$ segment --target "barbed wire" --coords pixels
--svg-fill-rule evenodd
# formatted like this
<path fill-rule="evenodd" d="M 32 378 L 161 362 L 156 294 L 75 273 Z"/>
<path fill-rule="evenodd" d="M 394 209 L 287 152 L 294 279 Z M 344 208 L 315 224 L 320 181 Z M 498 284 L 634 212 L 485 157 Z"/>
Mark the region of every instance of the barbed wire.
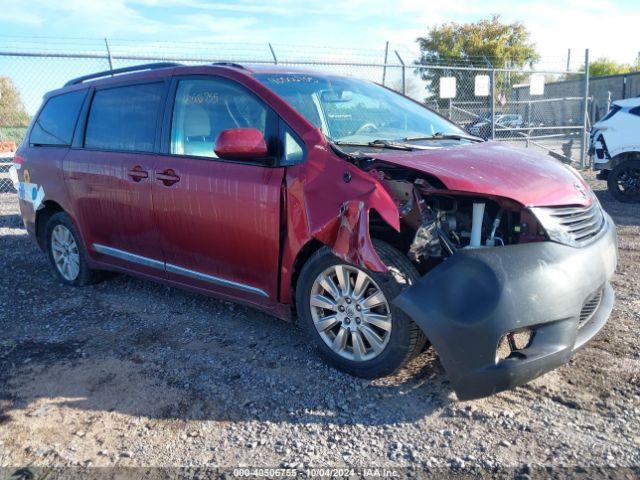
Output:
<path fill-rule="evenodd" d="M 269 61 L 276 55 L 279 61 L 287 62 L 311 61 L 328 63 L 338 60 L 348 60 L 358 63 L 400 65 L 402 61 L 408 66 L 415 66 L 419 61 L 422 65 L 435 67 L 453 66 L 483 68 L 524 68 L 562 71 L 566 70 L 566 57 L 558 56 L 543 56 L 533 65 L 512 65 L 494 56 L 470 55 L 460 58 L 451 57 L 423 59 L 417 45 L 399 44 L 389 44 L 385 63 L 385 44 L 381 43 L 380 48 L 346 48 L 342 46 L 295 44 L 282 43 L 236 42 L 210 42 L 151 40 L 147 41 L 121 38 L 108 38 L 107 40 L 112 55 L 118 56 L 150 54 L 163 56 L 169 59 L 177 57 L 198 59 L 203 58 L 234 58 L 241 61 Z M 52 52 L 74 54 L 104 54 L 106 49 L 105 39 L 82 37 L 65 37 L 43 36 L 27 37 L 11 35 L 0 35 L 0 51 L 19 53 L 43 53 Z"/>

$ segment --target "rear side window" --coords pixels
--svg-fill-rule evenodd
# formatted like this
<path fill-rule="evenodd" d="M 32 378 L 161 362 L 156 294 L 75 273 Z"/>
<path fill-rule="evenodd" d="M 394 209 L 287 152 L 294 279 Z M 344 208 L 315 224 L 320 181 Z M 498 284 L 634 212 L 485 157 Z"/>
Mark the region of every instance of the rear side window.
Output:
<path fill-rule="evenodd" d="M 163 83 L 146 84 L 125 86 L 96 91 L 91 106 L 85 134 L 85 147 L 106 150 L 149 152 L 153 151 L 158 116 L 162 97 Z"/>
<path fill-rule="evenodd" d="M 86 91 L 81 90 L 64 94 L 49 98 L 38 117 L 35 121 L 30 136 L 30 144 L 34 145 L 51 146 L 69 146 L 71 143 L 76 123 L 79 113 Z"/>
<path fill-rule="evenodd" d="M 629 113 L 633 115 L 640 116 L 640 106 L 636 107 L 635 107 L 629 110 Z"/>

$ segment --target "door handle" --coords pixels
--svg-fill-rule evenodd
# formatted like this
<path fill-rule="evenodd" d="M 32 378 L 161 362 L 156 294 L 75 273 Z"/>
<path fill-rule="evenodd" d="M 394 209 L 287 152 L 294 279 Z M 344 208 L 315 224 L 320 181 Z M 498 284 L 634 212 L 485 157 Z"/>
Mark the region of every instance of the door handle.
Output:
<path fill-rule="evenodd" d="M 178 182 L 180 178 L 173 169 L 166 169 L 162 172 L 156 172 L 156 179 L 160 180 L 166 186 L 170 186 Z"/>
<path fill-rule="evenodd" d="M 137 165 L 136 164 L 128 173 L 134 182 L 139 182 L 143 179 L 148 178 L 148 173 L 147 171 L 143 171 L 141 166 Z"/>

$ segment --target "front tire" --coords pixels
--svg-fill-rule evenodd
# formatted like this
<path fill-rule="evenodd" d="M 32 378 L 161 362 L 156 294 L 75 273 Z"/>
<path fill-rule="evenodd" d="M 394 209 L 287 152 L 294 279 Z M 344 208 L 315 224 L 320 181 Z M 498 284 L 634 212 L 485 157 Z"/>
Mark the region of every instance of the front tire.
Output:
<path fill-rule="evenodd" d="M 296 302 L 300 323 L 327 363 L 352 375 L 370 379 L 389 375 L 401 368 L 424 348 L 426 339 L 419 327 L 391 302 L 402 290 L 415 282 L 420 275 L 404 254 L 382 241 L 374 240 L 374 245 L 379 256 L 390 269 L 387 273 L 381 274 L 344 262 L 331 253 L 328 247 L 323 247 L 311 257 L 303 267 L 298 280 L 296 292 Z"/>
<path fill-rule="evenodd" d="M 58 212 L 50 217 L 45 227 L 45 237 L 47 254 L 55 275 L 63 283 L 76 286 L 81 286 L 94 283 L 100 279 L 100 272 L 90 269 L 87 262 L 87 254 L 76 228 L 71 219 L 65 212 Z"/>
<path fill-rule="evenodd" d="M 608 190 L 615 199 L 621 202 L 628 203 L 640 202 L 640 160 L 627 160 L 620 163 L 608 174 L 607 181 Z"/>

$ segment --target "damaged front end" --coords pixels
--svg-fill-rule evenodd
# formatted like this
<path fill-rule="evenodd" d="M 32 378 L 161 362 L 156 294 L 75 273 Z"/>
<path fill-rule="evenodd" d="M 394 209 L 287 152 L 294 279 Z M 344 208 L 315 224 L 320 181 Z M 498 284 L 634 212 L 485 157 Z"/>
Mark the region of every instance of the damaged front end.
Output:
<path fill-rule="evenodd" d="M 398 205 L 402 230 L 413 232 L 406 253 L 424 276 L 393 300 L 394 305 L 402 310 L 420 326 L 436 350 L 458 397 L 463 400 L 486 396 L 524 383 L 568 361 L 571 355 L 603 327 L 612 309 L 614 294 L 609 282 L 617 261 L 616 235 L 611 219 L 603 212 L 595 199 L 589 207 L 530 209 L 510 199 L 449 191 L 435 179 L 377 163 L 371 171 L 389 191 Z"/>
<path fill-rule="evenodd" d="M 603 327 L 612 309 L 613 291 L 609 283 L 617 262 L 617 244 L 614 224 L 594 199 L 579 204 L 573 202 L 586 192 L 574 175 L 561 170 L 577 188 L 565 195 L 570 206 L 533 208 L 524 199 L 529 194 L 516 183 L 502 186 L 502 192 L 519 187 L 519 201 L 498 194 L 449 189 L 437 176 L 381 159 L 349 156 L 340 161 L 307 162 L 304 175 L 296 173 L 288 187 L 291 232 L 306 233 L 329 247 L 339 258 L 375 271 L 387 271 L 375 251 L 370 237 L 382 239 L 404 252 L 422 276 L 391 302 L 410 317 L 423 331 L 436 351 L 459 398 L 463 400 L 485 396 L 522 384 L 564 363 Z M 555 185 L 547 185 L 551 193 L 559 191 Z"/>
<path fill-rule="evenodd" d="M 530 211 L 518 203 L 508 199 L 490 196 L 482 196 L 461 192 L 449 191 L 435 178 L 416 176 L 400 169 L 378 165 L 370 171 L 389 191 L 398 206 L 401 228 L 411 233 L 411 241 L 406 255 L 425 273 L 448 257 L 465 248 L 492 247 L 540 241 L 546 240 L 544 231 Z"/>

